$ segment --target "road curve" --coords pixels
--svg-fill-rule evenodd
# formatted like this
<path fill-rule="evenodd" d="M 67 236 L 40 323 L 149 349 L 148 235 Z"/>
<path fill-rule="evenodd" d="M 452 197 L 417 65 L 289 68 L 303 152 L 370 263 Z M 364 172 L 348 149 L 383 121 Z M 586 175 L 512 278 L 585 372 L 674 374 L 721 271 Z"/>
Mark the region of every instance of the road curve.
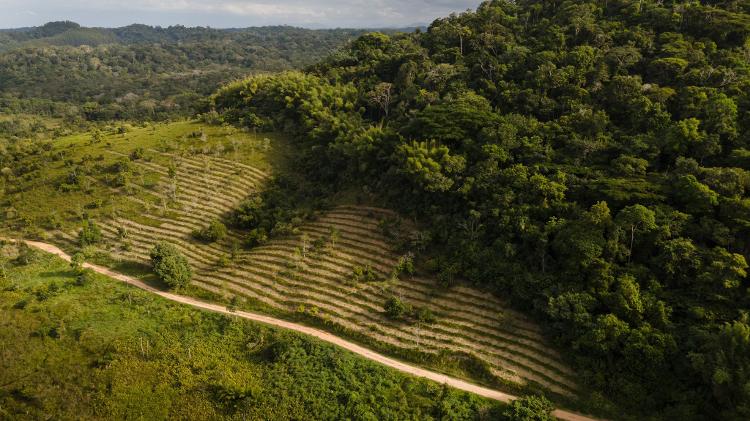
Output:
<path fill-rule="evenodd" d="M 507 403 L 519 397 L 480 386 L 455 378 L 398 361 L 324 331 L 299 324 L 255 313 L 237 310 L 229 310 L 223 306 L 206 302 L 189 297 L 174 294 L 154 288 L 137 279 L 94 264 L 85 263 L 84 267 L 117 280 L 147 291 L 169 300 L 205 310 L 241 318 L 302 333 L 335 345 L 368 359 L 411 375 L 427 379 L 491 399 Z M 45 243 L 27 240 L 21 240 L 30 246 L 58 256 L 67 261 L 71 260 L 70 256 L 56 246 Z M 559 419 L 567 421 L 593 421 L 597 419 L 561 409 L 556 409 L 552 414 Z"/>

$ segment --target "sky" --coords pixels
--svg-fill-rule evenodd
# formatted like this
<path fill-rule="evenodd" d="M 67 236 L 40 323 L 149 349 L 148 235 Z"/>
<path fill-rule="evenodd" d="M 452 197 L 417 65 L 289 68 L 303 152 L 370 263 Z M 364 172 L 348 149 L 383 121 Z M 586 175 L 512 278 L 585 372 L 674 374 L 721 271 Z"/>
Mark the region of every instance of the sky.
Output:
<path fill-rule="evenodd" d="M 358 27 L 368 28 L 383 27 L 399 27 L 428 24 L 437 17 L 476 8 L 481 0 L 244 0 L 82 0 L 66 1 L 48 0 L 0 0 L 0 28 L 10 28 L 38 26 L 50 21 L 71 20 L 84 26 L 105 27 L 117 27 L 137 23 L 158 26 L 180 25 L 191 26 L 208 26 L 216 28 L 241 27 L 271 25 L 289 25 L 313 28 Z"/>

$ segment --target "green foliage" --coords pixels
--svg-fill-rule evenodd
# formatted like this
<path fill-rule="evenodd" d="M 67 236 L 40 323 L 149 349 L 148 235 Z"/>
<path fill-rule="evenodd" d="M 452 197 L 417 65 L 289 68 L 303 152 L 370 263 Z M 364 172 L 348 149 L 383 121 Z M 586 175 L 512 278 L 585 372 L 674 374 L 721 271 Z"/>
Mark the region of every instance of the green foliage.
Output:
<path fill-rule="evenodd" d="M 707 349 L 705 353 L 691 355 L 693 364 L 711 386 L 713 394 L 718 401 L 723 402 L 726 408 L 736 408 L 736 413 L 727 410 L 723 415 L 728 419 L 738 419 L 750 416 L 750 409 L 747 405 L 750 391 L 750 376 L 748 375 L 750 366 L 750 328 L 747 324 L 747 316 L 740 320 L 725 324 L 717 334 L 707 338 L 710 342 L 706 344 Z"/>
<path fill-rule="evenodd" d="M 84 247 L 97 244 L 102 240 L 102 235 L 101 231 L 94 221 L 90 220 L 83 220 L 81 231 L 79 233 L 79 246 Z"/>
<path fill-rule="evenodd" d="M 71 268 L 75 271 L 73 272 L 80 273 L 83 269 L 83 265 L 85 262 L 85 256 L 83 253 L 79 252 L 74 254 L 71 258 Z"/>
<path fill-rule="evenodd" d="M 170 117 L 192 115 L 197 111 L 206 111 L 204 97 L 225 83 L 253 71 L 279 71 L 303 67 L 321 58 L 353 37 L 362 34 L 364 30 L 311 30 L 287 27 L 268 27 L 225 30 L 176 26 L 160 28 L 138 25 L 112 29 L 100 28 L 60 27 L 51 32 L 46 29 L 48 25 L 0 34 L 0 97 L 44 99 L 64 107 L 56 116 L 67 116 L 77 120 L 100 121 L 118 119 L 156 120 Z M 40 110 L 46 114 L 50 112 L 50 107 Z"/>
<path fill-rule="evenodd" d="M 352 281 L 356 283 L 363 282 L 373 282 L 377 280 L 377 274 L 369 264 L 364 266 L 355 265 L 352 270 Z"/>
<path fill-rule="evenodd" d="M 223 240 L 227 235 L 228 231 L 226 226 L 222 222 L 218 220 L 214 220 L 206 227 L 200 230 L 192 232 L 192 235 L 197 239 L 204 242 L 211 243 Z"/>
<path fill-rule="evenodd" d="M 702 419 L 718 414 L 736 418 L 748 402 L 721 400 L 704 392 L 713 388 L 708 376 L 698 376 L 687 355 L 706 353 L 698 339 L 735 320 L 750 304 L 746 266 L 750 253 L 748 154 L 750 134 L 750 66 L 748 44 L 750 19 L 747 8 L 727 3 L 596 2 L 592 1 L 554 3 L 485 1 L 476 10 L 436 20 L 424 33 L 364 36 L 302 73 L 255 76 L 219 89 L 211 103 L 225 121 L 258 129 L 280 129 L 294 137 L 306 178 L 322 185 L 366 189 L 421 226 L 420 260 L 447 287 L 465 280 L 501 294 L 536 315 L 567 350 L 586 384 L 621 405 L 621 412 L 665 419 Z M 405 319 L 404 303 L 388 300 L 394 315 Z"/>
<path fill-rule="evenodd" d="M 36 419 L 53 418 L 86 420 L 127 418 L 136 413 L 144 419 L 342 419 L 489 419 L 500 410 L 497 404 L 420 379 L 416 379 L 303 336 L 176 304 L 85 270 L 90 282 L 78 283 L 62 260 L 45 256 L 31 266 L 11 267 L 7 283 L 0 291 L 0 310 L 3 315 L 0 339 L 7 353 L 0 362 L 0 406 L 4 419 Z"/>
<path fill-rule="evenodd" d="M 557 419 L 551 414 L 554 408 L 551 402 L 542 396 L 526 396 L 509 403 L 508 408 L 503 411 L 503 418 L 509 421 L 552 421 Z"/>
<path fill-rule="evenodd" d="M 18 245 L 18 250 L 15 262 L 20 265 L 28 265 L 32 264 L 36 262 L 41 258 L 41 254 L 38 250 L 27 245 L 26 243 L 20 242 Z"/>
<path fill-rule="evenodd" d="M 174 245 L 160 241 L 150 252 L 150 257 L 154 273 L 159 277 L 161 281 L 168 285 L 169 287 L 177 289 L 186 287 L 190 283 L 192 276 L 192 270 L 188 261 Z"/>
<path fill-rule="evenodd" d="M 396 320 L 401 319 L 408 315 L 411 311 L 411 307 L 400 299 L 396 297 L 391 297 L 386 300 L 384 306 L 385 314 L 390 318 Z"/>

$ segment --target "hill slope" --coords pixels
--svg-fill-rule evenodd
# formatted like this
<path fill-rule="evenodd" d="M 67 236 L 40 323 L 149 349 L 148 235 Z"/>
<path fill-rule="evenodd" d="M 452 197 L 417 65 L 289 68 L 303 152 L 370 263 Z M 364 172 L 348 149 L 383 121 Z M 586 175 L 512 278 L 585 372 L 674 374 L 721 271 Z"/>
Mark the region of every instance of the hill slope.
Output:
<path fill-rule="evenodd" d="M 351 186 L 380 195 L 382 202 L 415 220 L 421 231 L 421 264 L 448 285 L 463 278 L 505 297 L 544 323 L 577 363 L 576 369 L 584 383 L 619 402 L 628 411 L 665 419 L 744 418 L 750 416 L 748 331 L 750 230 L 750 6 L 747 1 L 732 2 L 576 1 L 487 1 L 475 11 L 436 20 L 425 33 L 402 35 L 368 34 L 304 72 L 257 77 L 231 84 L 215 94 L 213 105 L 224 121 L 255 129 L 283 130 L 294 139 L 309 179 L 322 185 Z"/>
<path fill-rule="evenodd" d="M 540 328 L 502 301 L 467 287 L 444 288 L 431 279 L 413 272 L 411 252 L 398 251 L 397 243 L 412 234 L 413 229 L 394 212 L 369 206 L 342 205 L 323 212 L 312 213 L 287 228 L 273 228 L 274 238 L 245 251 L 241 246 L 248 243 L 247 232 L 238 226 L 216 241 L 204 242 L 195 236 L 220 220 L 230 224 L 264 193 L 276 167 L 283 169 L 284 139 L 279 137 L 261 138 L 228 129 L 188 123 L 177 123 L 149 128 L 131 128 L 123 134 L 105 132 L 97 143 L 82 135 L 59 139 L 50 146 L 49 155 L 54 156 L 64 151 L 67 160 L 47 163 L 44 170 L 23 175 L 29 180 L 8 191 L 13 218 L 5 223 L 30 234 L 50 238 L 73 252 L 80 249 L 90 257 L 127 270 L 132 262 L 148 267 L 150 250 L 160 241 L 172 243 L 189 259 L 195 273 L 191 288 L 196 295 L 217 298 L 322 325 L 399 356 L 515 390 L 544 390 L 575 401 L 579 392 L 573 373 L 545 340 Z M 92 245 L 80 242 L 81 218 L 95 224 L 103 237 Z M 389 301 L 405 306 L 402 314 L 388 314 Z M 20 160 L 27 166 L 41 158 L 33 154 Z M 97 173 L 87 168 L 91 161 L 106 171 Z M 40 205 L 28 209 L 32 196 Z M 45 205 L 54 207 L 55 221 L 49 219 L 51 211 Z"/>
<path fill-rule="evenodd" d="M 419 418 L 449 416 L 459 419 L 497 419 L 500 408 L 484 399 L 401 374 L 305 336 L 225 316 L 192 309 L 90 272 L 80 278 L 66 261 L 30 250 L 20 251 L 8 243 L 0 245 L 3 273 L 0 279 L 0 344 L 0 419 L 27 420 L 50 418 L 90 420 L 127 418 L 136 414 L 147 419 L 309 419 L 309 413 L 326 418 Z"/>

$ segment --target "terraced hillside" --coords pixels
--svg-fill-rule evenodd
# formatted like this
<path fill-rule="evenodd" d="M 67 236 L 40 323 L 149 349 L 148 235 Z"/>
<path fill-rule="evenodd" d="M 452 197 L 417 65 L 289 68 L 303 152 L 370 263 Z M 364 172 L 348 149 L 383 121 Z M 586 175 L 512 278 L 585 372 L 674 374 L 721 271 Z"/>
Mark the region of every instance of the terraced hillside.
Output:
<path fill-rule="evenodd" d="M 295 235 L 275 240 L 249 251 L 238 251 L 236 245 L 242 234 L 231 231 L 226 239 L 211 245 L 196 241 L 191 233 L 224 216 L 249 195 L 260 188 L 268 174 L 251 166 L 214 156 L 179 156 L 148 149 L 147 154 L 160 158 L 134 161 L 145 178 L 157 180 L 150 188 L 126 197 L 143 207 L 144 213 L 127 218 L 117 215 L 97 221 L 106 240 L 99 246 L 115 259 L 147 263 L 149 250 L 158 242 L 164 240 L 175 244 L 190 261 L 195 271 L 193 286 L 231 298 L 249 299 L 285 313 L 301 312 L 387 346 L 435 354 L 446 351 L 472 356 L 486 362 L 494 374 L 504 380 L 523 385 L 531 383 L 558 394 L 572 396 L 577 392 L 572 373 L 544 341 L 538 327 L 496 299 L 470 288 L 456 287 L 448 290 L 423 277 L 406 275 L 394 276 L 394 269 L 404 257 L 393 251 L 381 225 L 397 216 L 388 210 L 359 206 L 340 206 L 303 225 Z M 434 316 L 423 322 L 391 319 L 387 316 L 384 305 L 391 296 L 415 308 L 428 311 Z M 58 240 L 72 246 L 77 242 L 77 231 L 59 231 Z M 355 279 L 355 271 L 370 273 L 370 280 Z"/>

